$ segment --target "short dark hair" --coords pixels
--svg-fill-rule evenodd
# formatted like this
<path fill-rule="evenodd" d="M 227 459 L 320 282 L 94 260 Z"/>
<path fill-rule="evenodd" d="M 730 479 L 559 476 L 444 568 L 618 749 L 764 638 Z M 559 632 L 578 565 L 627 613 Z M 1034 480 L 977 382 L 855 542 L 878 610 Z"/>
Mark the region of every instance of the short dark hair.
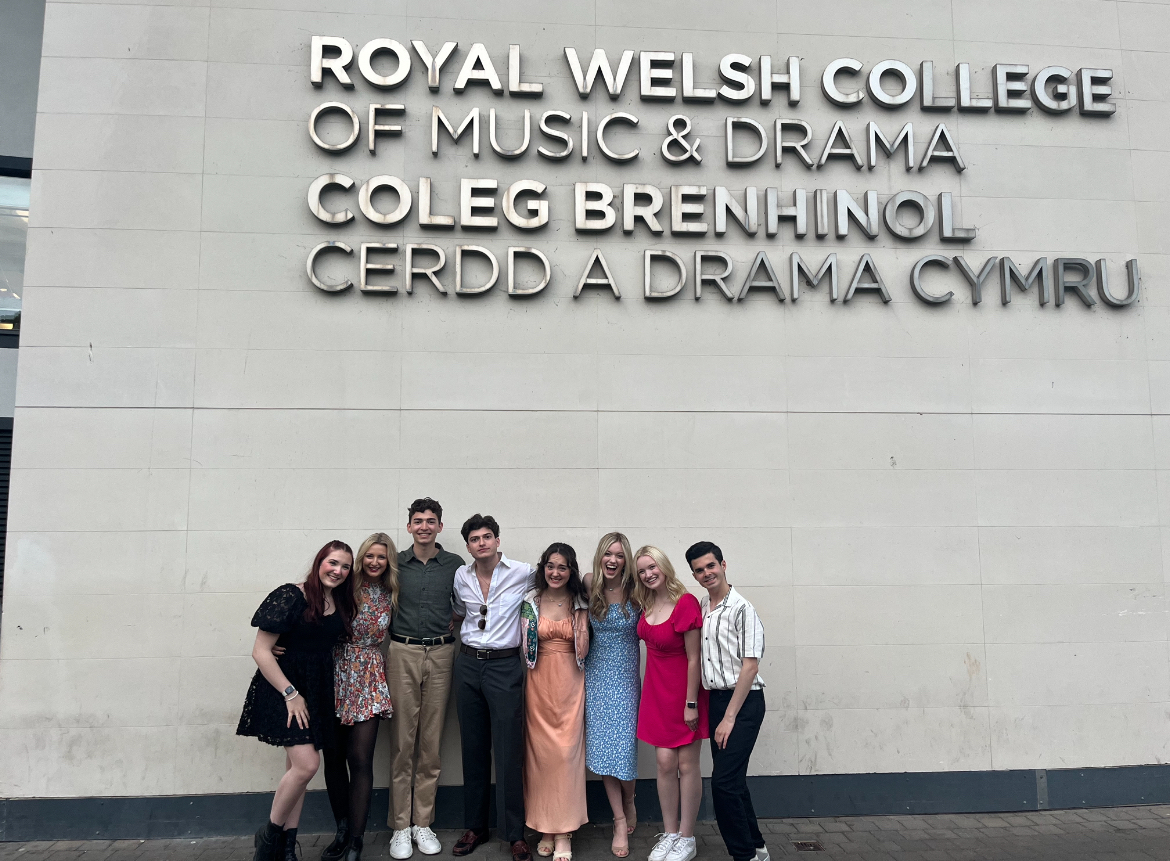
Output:
<path fill-rule="evenodd" d="M 414 500 L 408 508 L 408 525 L 414 514 L 423 513 L 429 511 L 434 512 L 441 524 L 443 516 L 442 506 L 435 500 L 429 497 L 425 497 Z"/>
<path fill-rule="evenodd" d="M 686 550 L 685 555 L 689 567 L 696 560 L 708 554 L 712 554 L 719 563 L 723 563 L 724 559 L 722 552 L 719 546 L 709 541 L 701 541 L 693 544 Z"/>
<path fill-rule="evenodd" d="M 471 532 L 486 528 L 490 530 L 495 538 L 499 538 L 500 532 L 498 523 L 493 516 L 476 513 L 467 519 L 462 526 L 461 531 L 462 536 L 465 542 L 468 541 Z"/>

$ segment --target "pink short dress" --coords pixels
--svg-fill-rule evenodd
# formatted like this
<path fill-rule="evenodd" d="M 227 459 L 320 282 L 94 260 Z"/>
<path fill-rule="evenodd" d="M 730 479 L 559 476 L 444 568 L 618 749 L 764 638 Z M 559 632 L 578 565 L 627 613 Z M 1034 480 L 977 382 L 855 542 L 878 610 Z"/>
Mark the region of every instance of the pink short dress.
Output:
<path fill-rule="evenodd" d="M 689 592 L 681 597 L 667 621 L 656 625 L 647 623 L 644 615 L 638 620 L 638 635 L 647 645 L 646 667 L 638 718 L 637 738 L 656 747 L 677 748 L 709 737 L 708 718 L 708 693 L 700 684 L 697 697 L 699 720 L 697 731 L 690 730 L 684 722 L 688 664 L 683 633 L 702 628 L 702 614 L 698 600 Z"/>

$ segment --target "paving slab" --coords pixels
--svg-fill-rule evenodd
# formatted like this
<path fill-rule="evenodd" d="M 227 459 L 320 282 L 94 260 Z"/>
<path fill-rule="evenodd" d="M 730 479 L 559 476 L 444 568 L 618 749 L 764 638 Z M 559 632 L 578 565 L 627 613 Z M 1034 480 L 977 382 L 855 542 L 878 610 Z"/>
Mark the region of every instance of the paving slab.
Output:
<path fill-rule="evenodd" d="M 811 859 L 837 857 L 851 861 L 1110 861 L 1165 861 L 1170 855 L 1170 805 L 1066 811 L 1039 811 L 1022 814 L 993 814 L 777 819 L 760 822 L 773 858 Z M 24 843 L 0 843 L 0 861 L 252 861 L 252 837 L 218 838 L 159 840 L 40 841 Z M 574 861 L 612 861 L 609 826 L 587 825 L 574 835 Z M 698 861 L 724 861 L 728 858 L 714 823 L 704 822 L 697 826 Z M 643 822 L 630 840 L 630 861 L 640 861 L 648 854 L 661 824 Z M 304 834 L 299 842 L 301 861 L 317 861 L 330 835 Z M 389 859 L 389 832 L 368 834 L 363 859 Z M 493 840 L 478 849 L 469 861 L 511 861 L 505 842 Z M 448 859 L 458 831 L 439 831 L 444 850 L 435 860 Z M 414 861 L 427 861 L 418 852 Z"/>

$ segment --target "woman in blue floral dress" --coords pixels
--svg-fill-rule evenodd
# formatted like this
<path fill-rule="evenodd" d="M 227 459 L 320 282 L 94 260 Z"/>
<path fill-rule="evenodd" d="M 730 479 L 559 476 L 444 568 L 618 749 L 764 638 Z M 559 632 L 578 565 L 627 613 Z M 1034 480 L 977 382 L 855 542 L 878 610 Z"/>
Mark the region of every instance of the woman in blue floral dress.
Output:
<path fill-rule="evenodd" d="M 602 778 L 614 817 L 614 830 L 611 851 L 614 856 L 624 859 L 629 853 L 628 837 L 635 829 L 637 818 L 634 797 L 635 780 L 637 776 L 637 727 L 640 693 L 640 665 L 637 626 L 640 611 L 633 598 L 635 579 L 633 555 L 629 541 L 621 532 L 605 534 L 598 545 L 591 572 L 586 581 L 590 591 L 589 619 L 595 635 L 586 661 L 586 762 L 589 769 Z"/>

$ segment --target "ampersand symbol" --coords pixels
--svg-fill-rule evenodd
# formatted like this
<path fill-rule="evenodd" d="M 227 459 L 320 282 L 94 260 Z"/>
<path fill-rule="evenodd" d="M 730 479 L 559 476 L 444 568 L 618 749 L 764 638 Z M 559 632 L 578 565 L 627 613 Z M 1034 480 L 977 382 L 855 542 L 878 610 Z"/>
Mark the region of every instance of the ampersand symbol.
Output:
<path fill-rule="evenodd" d="M 667 121 L 667 127 L 670 134 L 662 143 L 661 150 L 663 157 L 669 161 L 676 164 L 692 159 L 697 163 L 701 163 L 702 159 L 698 152 L 701 141 L 698 137 L 691 143 L 684 139 L 691 130 L 691 120 L 685 115 L 674 115 Z M 684 150 L 679 156 L 671 152 L 671 143 L 677 143 Z"/>

